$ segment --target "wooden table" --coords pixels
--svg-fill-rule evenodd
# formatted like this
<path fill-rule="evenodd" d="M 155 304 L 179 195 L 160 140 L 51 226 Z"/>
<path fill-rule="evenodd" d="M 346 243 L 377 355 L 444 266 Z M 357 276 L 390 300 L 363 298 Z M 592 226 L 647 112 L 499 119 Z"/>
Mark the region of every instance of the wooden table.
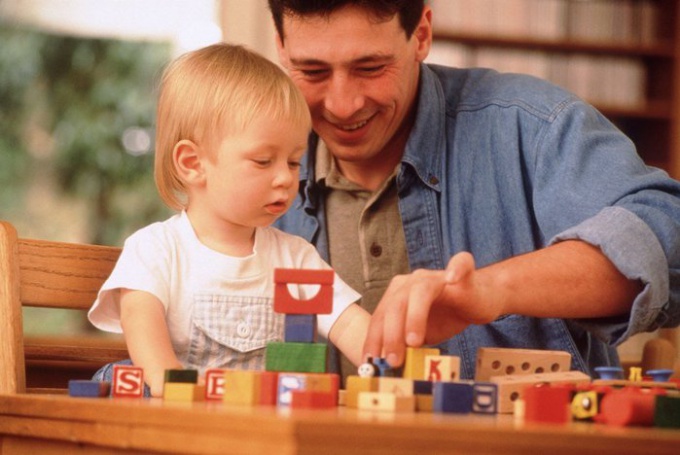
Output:
<path fill-rule="evenodd" d="M 235 407 L 217 403 L 176 403 L 159 400 L 111 399 L 90 399 L 51 395 L 0 395 L 0 454 L 36 454 L 47 455 L 69 453 L 159 453 L 318 454 L 465 454 L 482 454 L 621 455 L 648 454 L 659 455 L 680 453 L 680 429 L 620 428 L 581 422 L 564 425 L 527 425 L 516 422 L 511 416 L 469 415 L 450 415 L 419 413 L 388 414 L 341 408 L 320 411 L 280 409 L 272 407 Z"/>

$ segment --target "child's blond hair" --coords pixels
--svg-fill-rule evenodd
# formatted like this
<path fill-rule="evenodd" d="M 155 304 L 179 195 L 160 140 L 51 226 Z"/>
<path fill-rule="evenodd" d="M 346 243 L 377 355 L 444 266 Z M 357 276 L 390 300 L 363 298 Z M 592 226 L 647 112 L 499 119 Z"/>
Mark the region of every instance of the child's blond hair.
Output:
<path fill-rule="evenodd" d="M 170 208 L 178 210 L 186 208 L 186 188 L 176 171 L 172 158 L 174 146 L 181 140 L 190 140 L 198 144 L 207 144 L 228 134 L 238 134 L 256 117 L 270 118 L 274 121 L 286 119 L 311 129 L 311 121 L 308 107 L 302 94 L 287 75 L 275 64 L 263 57 L 240 46 L 221 43 L 184 54 L 170 64 L 165 70 L 161 83 L 157 110 L 156 131 L 155 182 L 161 198 Z"/>

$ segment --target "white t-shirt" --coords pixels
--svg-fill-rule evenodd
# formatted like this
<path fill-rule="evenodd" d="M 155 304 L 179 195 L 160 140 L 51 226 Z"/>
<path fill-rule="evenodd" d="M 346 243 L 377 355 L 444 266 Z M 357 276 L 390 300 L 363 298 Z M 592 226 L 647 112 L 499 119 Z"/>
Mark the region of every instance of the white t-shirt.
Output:
<path fill-rule="evenodd" d="M 88 314 L 90 322 L 101 330 L 122 333 L 119 309 L 120 288 L 145 291 L 157 297 L 165 307 L 166 319 L 172 344 L 179 361 L 187 368 L 205 369 L 215 367 L 227 368 L 260 369 L 264 368 L 264 348 L 269 341 L 282 341 L 284 316 L 273 312 L 274 268 L 329 269 L 314 247 L 303 239 L 270 227 L 256 229 L 254 253 L 246 257 L 231 257 L 210 249 L 198 240 L 185 211 L 163 222 L 155 223 L 139 230 L 127 239 L 120 257 L 111 275 L 104 284 Z M 333 313 L 317 317 L 318 334 L 326 339 L 333 324 L 344 310 L 361 297 L 336 275 L 333 287 Z M 302 285 L 288 285 L 292 296 L 303 299 L 312 298 L 319 286 Z"/>

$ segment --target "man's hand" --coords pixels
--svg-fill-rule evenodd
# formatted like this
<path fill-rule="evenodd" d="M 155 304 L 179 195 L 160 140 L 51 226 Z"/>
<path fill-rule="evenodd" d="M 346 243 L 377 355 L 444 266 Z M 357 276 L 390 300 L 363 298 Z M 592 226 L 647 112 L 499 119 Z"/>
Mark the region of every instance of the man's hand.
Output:
<path fill-rule="evenodd" d="M 486 275 L 475 269 L 474 258 L 468 253 L 463 252 L 452 257 L 445 270 L 416 270 L 412 274 L 396 276 L 391 282 L 372 316 L 364 346 L 364 356 L 383 357 L 393 366 L 401 365 L 404 359 L 405 346 L 418 347 L 425 343 L 432 344 L 445 340 L 461 332 L 470 324 L 483 324 L 493 321 L 500 315 L 497 309 L 499 302 L 492 298 Z"/>

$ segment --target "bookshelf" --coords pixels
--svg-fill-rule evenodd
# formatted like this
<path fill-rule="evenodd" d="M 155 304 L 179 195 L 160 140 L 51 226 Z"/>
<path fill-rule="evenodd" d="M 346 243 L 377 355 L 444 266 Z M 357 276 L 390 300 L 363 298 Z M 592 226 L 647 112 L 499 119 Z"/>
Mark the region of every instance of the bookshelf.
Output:
<path fill-rule="evenodd" d="M 523 72 L 549 80 L 570 90 L 595 106 L 634 141 L 641 156 L 648 164 L 663 168 L 675 178 L 680 178 L 680 0 L 430 0 L 433 9 L 434 43 L 428 62 L 464 67 L 490 67 L 506 72 Z"/>

